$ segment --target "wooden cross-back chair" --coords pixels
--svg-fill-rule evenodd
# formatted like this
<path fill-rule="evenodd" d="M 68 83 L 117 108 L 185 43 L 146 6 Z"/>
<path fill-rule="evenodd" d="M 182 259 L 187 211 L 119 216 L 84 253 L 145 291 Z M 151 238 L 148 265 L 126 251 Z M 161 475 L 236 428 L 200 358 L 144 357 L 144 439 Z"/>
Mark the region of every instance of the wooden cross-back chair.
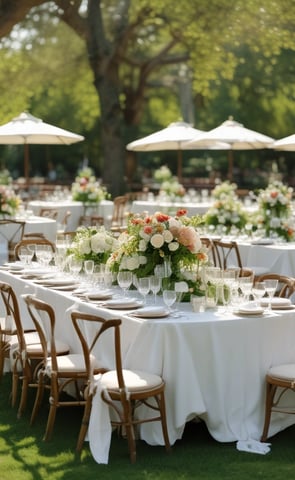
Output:
<path fill-rule="evenodd" d="M 217 266 L 224 270 L 228 269 L 232 267 L 236 267 L 240 268 L 240 272 L 239 276 L 249 276 L 254 275 L 254 278 L 263 273 L 266 273 L 264 268 L 261 271 L 260 267 L 251 266 L 245 267 L 243 266 L 239 249 L 238 245 L 236 241 L 225 240 L 219 239 L 213 239 L 214 248 L 215 252 L 216 266 Z"/>
<path fill-rule="evenodd" d="M 31 247 L 33 248 L 38 245 L 48 245 L 51 249 L 54 254 L 55 252 L 55 244 L 49 240 L 45 238 L 35 238 L 31 237 L 33 238 L 25 238 L 23 239 L 15 245 L 14 252 L 14 260 L 19 260 L 19 254 L 22 247 Z M 33 257 L 33 261 L 37 259 Z"/>
<path fill-rule="evenodd" d="M 39 214 L 41 216 L 53 219 L 54 220 L 56 220 L 58 216 L 58 211 L 57 209 L 49 208 L 41 208 Z"/>
<path fill-rule="evenodd" d="M 23 297 L 39 337 L 42 348 L 42 365 L 39 369 L 36 377 L 37 391 L 34 405 L 31 417 L 31 423 L 33 423 L 40 408 L 45 390 L 49 390 L 49 411 L 44 440 L 49 440 L 52 434 L 56 417 L 57 409 L 61 407 L 78 407 L 85 406 L 86 402 L 84 396 L 84 387 L 87 383 L 88 379 L 88 370 L 85 364 L 85 358 L 83 354 L 66 353 L 58 355 L 58 341 L 55 335 L 55 329 L 56 317 L 53 308 L 47 303 L 39 299 L 32 295 L 25 295 Z M 99 363 L 94 356 L 90 354 L 88 361 L 91 362 L 92 369 L 94 374 L 106 371 Z M 69 386 L 71 389 L 70 396 L 64 396 L 65 392 L 69 393 Z"/>
<path fill-rule="evenodd" d="M 16 244 L 22 239 L 24 235 L 25 223 L 24 221 L 20 221 L 9 219 L 0 219 L 0 236 L 7 242 L 8 254 L 8 260 L 11 261 L 14 259 L 14 249 Z"/>
<path fill-rule="evenodd" d="M 126 230 L 126 208 L 128 201 L 128 197 L 124 195 L 120 196 L 118 196 L 114 198 L 114 202 L 113 213 L 111 223 L 111 231 L 118 233 L 119 233 Z"/>
<path fill-rule="evenodd" d="M 166 450 L 170 451 L 170 446 L 167 428 L 164 393 L 165 389 L 165 383 L 161 376 L 137 370 L 127 370 L 122 368 L 120 333 L 121 319 L 106 320 L 94 315 L 73 311 L 71 315 L 74 327 L 79 337 L 84 355 L 86 364 L 88 364 L 89 388 L 85 391 L 86 405 L 76 451 L 81 451 L 89 423 L 94 388 L 90 388 L 93 378 L 91 364 L 88 360 L 92 345 L 100 339 L 107 330 L 112 331 L 114 340 L 114 359 L 115 369 L 105 372 L 99 379 L 101 387 L 101 399 L 116 411 L 116 420 L 111 420 L 112 425 L 125 433 L 128 441 L 130 459 L 133 464 L 136 460 L 135 427 L 143 423 L 158 421 L 161 423 Z M 143 404 L 154 411 L 154 416 L 142 418 L 137 408 Z M 94 337 L 89 340 L 89 331 L 94 331 Z M 85 327 L 89 323 L 89 328 Z"/>
<path fill-rule="evenodd" d="M 267 274 L 261 275 L 256 279 L 255 283 L 258 282 L 262 282 L 267 279 L 271 279 L 278 280 L 278 286 L 275 293 L 275 296 L 280 297 L 289 298 L 294 294 L 295 290 L 295 278 L 290 276 L 282 275 L 275 273 L 271 273 Z"/>

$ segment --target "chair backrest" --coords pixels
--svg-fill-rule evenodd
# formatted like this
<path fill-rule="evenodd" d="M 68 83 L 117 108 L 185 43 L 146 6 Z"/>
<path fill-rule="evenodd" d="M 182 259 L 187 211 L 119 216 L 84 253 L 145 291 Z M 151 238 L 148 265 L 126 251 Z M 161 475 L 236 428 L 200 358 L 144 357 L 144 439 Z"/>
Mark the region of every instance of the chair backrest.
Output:
<path fill-rule="evenodd" d="M 273 279 L 278 280 L 278 285 L 277 289 L 275 293 L 275 296 L 279 297 L 290 298 L 293 294 L 295 291 L 295 278 L 288 276 L 278 274 L 274 273 L 268 273 L 270 274 L 265 274 L 261 275 L 256 279 L 255 283 L 260 282 L 262 282 L 267 279 Z"/>
<path fill-rule="evenodd" d="M 120 381 L 120 385 L 124 385 L 123 379 L 121 354 L 120 337 L 120 332 L 119 328 L 121 323 L 121 319 L 113 319 L 107 320 L 96 315 L 84 313 L 79 311 L 72 311 L 71 316 L 73 324 L 79 338 L 81 344 L 88 376 L 88 379 L 91 380 L 93 368 L 91 362 L 91 354 L 98 358 L 99 352 L 99 346 L 97 346 L 98 340 L 101 338 L 102 334 L 111 328 L 115 328 L 115 354 L 114 364 L 116 366 L 118 374 L 118 378 Z M 106 363 L 97 358 L 97 359 L 101 364 Z M 108 353 L 110 349 L 110 345 L 108 343 Z"/>
<path fill-rule="evenodd" d="M 51 248 L 53 253 L 55 253 L 55 247 L 54 243 L 45 238 L 27 238 L 22 240 L 16 244 L 14 250 L 14 254 L 15 260 L 19 260 L 19 254 L 21 247 L 25 247 L 39 245 L 47 245 Z"/>
<path fill-rule="evenodd" d="M 14 248 L 17 243 L 23 238 L 24 234 L 25 222 L 23 221 L 19 221 L 8 219 L 0 219 L 0 236 L 2 236 L 7 243 L 8 249 L 8 254 L 9 260 L 12 260 L 14 256 Z"/>
<path fill-rule="evenodd" d="M 112 226 L 121 226 L 124 224 L 125 216 L 125 211 L 128 199 L 127 196 L 121 195 L 123 196 L 118 196 L 114 198 L 114 206 L 112 218 Z"/>
<path fill-rule="evenodd" d="M 5 308 L 6 328 L 7 333 L 12 334 L 17 334 L 18 343 L 21 351 L 25 351 L 25 340 L 23 327 L 21 321 L 20 312 L 17 297 L 12 287 L 8 283 L 4 282 L 0 282 L 0 294 Z"/>
<path fill-rule="evenodd" d="M 212 240 L 208 237 L 201 237 L 201 241 L 203 245 L 207 248 L 208 252 L 208 256 L 212 266 L 217 266 L 216 261 L 216 257 L 214 244 Z"/>
<path fill-rule="evenodd" d="M 52 371 L 57 371 L 58 367 L 56 357 L 56 349 L 54 332 L 55 330 L 55 313 L 52 307 L 47 303 L 37 298 L 34 295 L 26 294 L 22 296 L 26 304 L 28 311 L 33 322 L 41 344 L 42 346 L 43 355 L 45 362 L 49 355 L 50 355 L 52 367 Z M 50 353 L 48 347 L 50 344 Z"/>
<path fill-rule="evenodd" d="M 39 214 L 41 216 L 42 216 L 56 220 L 58 215 L 58 211 L 57 209 L 49 208 L 41 208 Z"/>
<path fill-rule="evenodd" d="M 104 224 L 104 217 L 97 215 L 85 215 L 81 216 L 79 221 L 79 225 L 87 227 L 92 226 L 103 226 Z"/>
<path fill-rule="evenodd" d="M 225 241 L 218 239 L 214 239 L 213 242 L 215 249 L 215 254 L 217 265 L 222 269 L 226 269 L 232 266 L 237 266 L 242 270 L 243 268 L 240 254 L 237 243 L 234 241 Z"/>

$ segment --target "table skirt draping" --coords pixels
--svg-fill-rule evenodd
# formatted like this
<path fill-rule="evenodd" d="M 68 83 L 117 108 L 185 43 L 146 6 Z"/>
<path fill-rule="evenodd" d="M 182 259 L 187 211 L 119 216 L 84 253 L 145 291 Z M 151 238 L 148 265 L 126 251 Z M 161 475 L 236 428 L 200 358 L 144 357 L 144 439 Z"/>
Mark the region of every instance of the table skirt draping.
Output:
<path fill-rule="evenodd" d="M 72 352 L 80 352 L 81 348 L 70 319 L 71 308 L 78 308 L 84 311 L 98 314 L 104 318 L 122 318 L 122 352 L 124 367 L 140 369 L 163 376 L 166 383 L 166 405 L 169 437 L 172 444 L 182 436 L 186 422 L 196 416 L 204 420 L 212 437 L 221 442 L 243 441 L 250 439 L 259 440 L 262 431 L 264 416 L 265 386 L 264 378 L 269 367 L 276 364 L 295 362 L 294 344 L 295 328 L 295 316 L 294 311 L 273 312 L 259 317 L 239 317 L 229 312 L 226 315 L 209 310 L 201 313 L 193 313 L 189 304 L 182 305 L 185 312 L 183 317 L 145 320 L 135 318 L 122 311 L 113 311 L 75 298 L 68 292 L 55 291 L 22 279 L 7 272 L 0 270 L 0 280 L 10 282 L 20 299 L 20 305 L 23 322 L 26 326 L 31 325 L 20 294 L 26 293 L 34 293 L 54 307 L 57 319 L 56 333 L 59 338 L 69 344 Z M 163 444 L 161 429 L 158 422 L 143 424 L 140 429 L 140 437 L 151 445 Z M 270 428 L 270 436 L 295 423 L 295 416 L 274 413 Z M 97 354 L 108 368 L 113 368 L 112 339 L 107 336 Z M 142 414 L 147 414 L 143 406 Z"/>

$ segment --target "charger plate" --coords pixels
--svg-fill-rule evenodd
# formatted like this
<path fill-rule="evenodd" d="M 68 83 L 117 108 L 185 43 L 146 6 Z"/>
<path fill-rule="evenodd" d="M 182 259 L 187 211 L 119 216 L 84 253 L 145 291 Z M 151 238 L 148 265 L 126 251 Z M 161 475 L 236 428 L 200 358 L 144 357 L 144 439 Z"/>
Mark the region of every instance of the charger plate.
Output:
<path fill-rule="evenodd" d="M 169 314 L 169 310 L 164 308 L 165 307 L 157 306 L 148 306 L 140 308 L 131 314 L 134 316 L 144 318 L 163 318 L 168 316 Z"/>

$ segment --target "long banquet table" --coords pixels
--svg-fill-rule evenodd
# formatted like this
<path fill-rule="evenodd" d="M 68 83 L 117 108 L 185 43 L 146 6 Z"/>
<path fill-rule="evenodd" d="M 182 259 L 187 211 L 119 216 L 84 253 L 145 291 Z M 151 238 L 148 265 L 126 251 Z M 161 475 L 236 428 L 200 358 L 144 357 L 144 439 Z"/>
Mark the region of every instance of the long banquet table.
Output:
<path fill-rule="evenodd" d="M 171 444 L 182 437 L 186 422 L 197 416 L 204 420 L 212 437 L 221 442 L 231 442 L 240 440 L 259 439 L 262 431 L 264 415 L 265 388 L 264 379 L 267 369 L 274 364 L 294 362 L 295 311 L 279 311 L 259 316 L 242 317 L 229 312 L 225 314 L 220 311 L 208 310 L 201 313 L 193 313 L 189 304 L 182 304 L 184 314 L 181 318 L 145 319 L 134 318 L 124 311 L 114 311 L 74 297 L 72 293 L 47 288 L 25 279 L 6 270 L 0 269 L 0 280 L 10 283 L 18 295 L 23 322 L 28 327 L 30 323 L 21 295 L 25 293 L 34 293 L 40 298 L 50 303 L 55 308 L 57 320 L 56 333 L 59 338 L 70 344 L 72 352 L 80 352 L 79 341 L 74 332 L 70 318 L 71 308 L 78 308 L 82 311 L 95 313 L 105 318 L 122 318 L 122 349 L 124 366 L 143 370 L 162 375 L 166 382 L 166 403 L 168 428 Z M 151 445 L 162 445 L 163 441 L 160 425 L 156 422 L 141 425 L 140 437 Z M 270 436 L 295 423 L 295 417 L 291 415 L 274 414 L 270 425 Z M 113 368 L 110 345 L 106 342 L 99 355 L 107 367 Z"/>

